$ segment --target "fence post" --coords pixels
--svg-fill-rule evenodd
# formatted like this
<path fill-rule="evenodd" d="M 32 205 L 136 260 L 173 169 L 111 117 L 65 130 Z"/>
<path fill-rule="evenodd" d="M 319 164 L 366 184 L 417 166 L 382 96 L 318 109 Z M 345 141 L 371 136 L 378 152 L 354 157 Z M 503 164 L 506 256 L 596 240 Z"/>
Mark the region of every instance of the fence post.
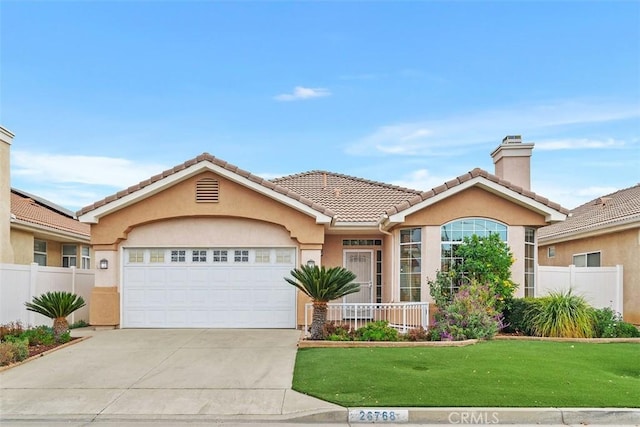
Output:
<path fill-rule="evenodd" d="M 572 264 L 570 265 L 569 266 L 569 287 L 570 289 L 574 289 L 575 288 L 576 278 L 576 266 Z"/>
<path fill-rule="evenodd" d="M 616 276 L 615 280 L 616 290 L 615 292 L 616 296 L 616 311 L 622 316 L 624 315 L 623 311 L 624 307 L 623 284 L 623 265 L 616 265 Z"/>
<path fill-rule="evenodd" d="M 30 263 L 29 280 L 29 295 L 28 302 L 31 302 L 37 291 L 37 280 L 39 264 L 35 263 Z M 28 311 L 28 319 L 29 325 L 34 325 L 35 321 L 35 313 L 31 311 Z"/>
<path fill-rule="evenodd" d="M 75 289 L 77 269 L 75 266 L 71 266 L 71 293 L 75 295 Z M 74 312 L 72 313 L 71 314 L 71 324 L 75 324 L 75 312 Z"/>

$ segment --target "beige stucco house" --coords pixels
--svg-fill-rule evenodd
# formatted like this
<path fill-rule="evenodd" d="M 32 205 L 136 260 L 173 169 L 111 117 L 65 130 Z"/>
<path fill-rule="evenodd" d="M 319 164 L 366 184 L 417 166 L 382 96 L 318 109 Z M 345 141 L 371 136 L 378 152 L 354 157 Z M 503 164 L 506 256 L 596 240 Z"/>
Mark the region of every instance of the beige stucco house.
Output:
<path fill-rule="evenodd" d="M 521 295 L 533 295 L 535 280 L 535 259 L 538 228 L 566 219 L 567 210 L 530 191 L 529 167 L 533 144 L 524 144 L 519 137 L 506 137 L 493 153 L 495 175 L 477 168 L 427 192 L 423 192 L 325 171 L 312 171 L 268 181 L 206 153 L 78 211 L 79 220 L 91 225 L 91 239 L 97 264 L 104 268 L 96 270 L 96 287 L 92 297 L 91 324 L 119 324 L 123 327 L 270 327 L 292 328 L 303 324 L 303 305 L 307 300 L 283 280 L 294 267 L 312 262 L 323 266 L 343 266 L 357 272 L 361 293 L 348 297 L 350 301 L 371 302 L 429 301 L 428 279 L 455 261 L 452 249 L 467 235 L 497 233 L 509 244 L 515 256 L 513 274 Z"/>
<path fill-rule="evenodd" d="M 640 184 L 637 185 L 600 197 L 582 205 L 571 211 L 566 221 L 542 228 L 539 232 L 539 264 L 552 266 L 602 267 L 619 265 L 623 265 L 623 306 L 624 320 L 640 325 Z"/>
<path fill-rule="evenodd" d="M 10 149 L 14 135 L 5 128 L 0 128 L 0 263 L 13 264 L 27 264 L 36 263 L 43 266 L 91 268 L 90 226 L 77 220 L 74 213 L 40 197 L 12 188 L 10 182 Z"/>

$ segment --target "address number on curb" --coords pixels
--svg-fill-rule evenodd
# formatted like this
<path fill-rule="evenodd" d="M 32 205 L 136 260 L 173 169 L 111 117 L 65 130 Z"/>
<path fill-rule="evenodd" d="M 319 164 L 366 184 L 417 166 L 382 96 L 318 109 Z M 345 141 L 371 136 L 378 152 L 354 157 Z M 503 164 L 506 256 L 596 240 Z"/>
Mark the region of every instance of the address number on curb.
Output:
<path fill-rule="evenodd" d="M 357 409 L 349 409 L 349 423 L 408 423 L 408 410 L 404 409 L 365 408 L 361 408 Z"/>

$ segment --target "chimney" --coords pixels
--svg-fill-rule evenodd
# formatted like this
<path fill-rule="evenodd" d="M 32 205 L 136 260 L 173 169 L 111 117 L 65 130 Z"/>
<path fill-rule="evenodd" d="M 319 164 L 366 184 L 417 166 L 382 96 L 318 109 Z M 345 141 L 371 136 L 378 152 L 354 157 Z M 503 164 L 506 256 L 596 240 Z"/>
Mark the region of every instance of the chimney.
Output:
<path fill-rule="evenodd" d="M 10 148 L 14 135 L 9 131 L 0 125 L 0 263 L 14 263 L 12 247 L 10 239 L 11 205 L 10 163 Z"/>
<path fill-rule="evenodd" d="M 522 143 L 522 139 L 521 135 L 508 135 L 503 138 L 501 145 L 496 148 L 491 154 L 495 167 L 495 175 L 502 179 L 522 188 L 526 190 L 530 190 L 530 159 L 534 145 L 533 143 Z"/>

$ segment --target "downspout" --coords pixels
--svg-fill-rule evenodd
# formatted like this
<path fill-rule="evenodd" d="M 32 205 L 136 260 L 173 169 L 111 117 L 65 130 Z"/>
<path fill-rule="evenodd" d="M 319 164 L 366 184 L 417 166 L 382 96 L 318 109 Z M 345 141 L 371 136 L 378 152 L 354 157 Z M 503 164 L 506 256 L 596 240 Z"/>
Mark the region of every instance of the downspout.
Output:
<path fill-rule="evenodd" d="M 391 237 L 391 244 L 392 250 L 391 263 L 390 268 L 391 266 L 391 302 L 394 302 L 395 288 L 394 284 L 395 282 L 394 278 L 395 274 L 395 244 L 394 237 L 393 233 L 387 231 L 382 228 L 382 222 L 389 218 L 386 214 L 381 217 L 378 223 L 378 230 L 382 233 Z"/>

